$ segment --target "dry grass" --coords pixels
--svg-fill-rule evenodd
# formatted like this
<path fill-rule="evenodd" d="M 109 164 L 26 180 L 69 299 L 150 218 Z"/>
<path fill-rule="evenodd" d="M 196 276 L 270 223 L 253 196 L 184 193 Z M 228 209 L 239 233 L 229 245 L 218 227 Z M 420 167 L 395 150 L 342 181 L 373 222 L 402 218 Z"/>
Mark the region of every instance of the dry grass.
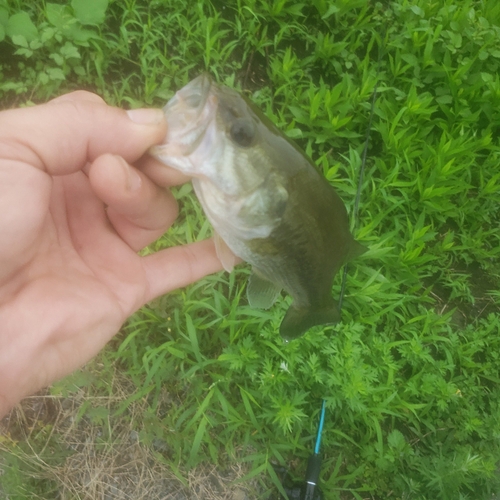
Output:
<path fill-rule="evenodd" d="M 55 397 L 46 393 L 27 398 L 0 422 L 0 475 L 6 472 L 7 455 L 14 454 L 23 464 L 23 471 L 30 471 L 31 480 L 49 482 L 54 485 L 55 492 L 49 497 L 64 500 L 212 500 L 250 500 L 258 497 L 249 492 L 246 485 L 234 485 L 236 481 L 249 472 L 238 465 L 222 472 L 212 465 L 202 465 L 178 477 L 165 460 L 161 442 L 148 446 L 142 443 L 140 437 L 140 423 L 147 404 L 144 400 L 135 401 L 128 406 L 127 417 L 106 417 L 98 423 L 93 423 L 90 418 L 80 416 L 83 406 L 107 407 L 110 411 L 125 400 L 136 389 L 124 376 L 115 374 L 109 397 L 90 396 L 84 388 L 68 396 Z M 29 498 L 50 498 L 29 492 Z M 13 499 L 17 496 L 8 497 L 0 488 L 0 498 Z"/>

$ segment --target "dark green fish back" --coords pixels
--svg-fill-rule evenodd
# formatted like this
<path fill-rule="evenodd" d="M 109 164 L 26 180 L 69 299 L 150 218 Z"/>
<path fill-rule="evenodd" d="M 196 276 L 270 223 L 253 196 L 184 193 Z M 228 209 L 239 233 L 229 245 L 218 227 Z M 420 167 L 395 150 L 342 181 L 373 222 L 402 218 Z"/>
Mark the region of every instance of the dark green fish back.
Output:
<path fill-rule="evenodd" d="M 307 168 L 293 169 L 294 173 L 287 178 L 288 202 L 281 222 L 268 238 L 261 240 L 251 240 L 252 251 L 263 256 L 262 262 L 254 261 L 254 269 L 260 276 L 273 282 L 284 288 L 295 299 L 285 317 L 280 328 L 281 335 L 287 339 L 295 338 L 313 326 L 338 322 L 339 314 L 336 303 L 331 294 L 332 284 L 334 277 L 344 263 L 364 252 L 365 248 L 354 240 L 349 230 L 348 217 L 344 204 L 335 191 L 314 167 L 308 163 Z"/>

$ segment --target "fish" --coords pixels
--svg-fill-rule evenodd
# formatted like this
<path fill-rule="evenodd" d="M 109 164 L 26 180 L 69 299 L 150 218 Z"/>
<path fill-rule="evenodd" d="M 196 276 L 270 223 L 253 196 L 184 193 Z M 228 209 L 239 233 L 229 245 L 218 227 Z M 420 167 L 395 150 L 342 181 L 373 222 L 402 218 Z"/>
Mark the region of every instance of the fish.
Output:
<path fill-rule="evenodd" d="M 270 308 L 282 291 L 286 291 L 293 299 L 280 325 L 279 332 L 286 341 L 297 338 L 314 326 L 335 324 L 340 321 L 340 312 L 331 292 L 334 277 L 345 263 L 363 254 L 368 249 L 355 240 L 350 231 L 347 210 L 339 195 L 300 148 L 285 136 L 254 103 L 231 88 L 216 83 L 205 72 L 179 90 L 163 109 L 168 126 L 164 141 L 150 150 L 151 154 L 163 163 L 190 176 L 195 193 L 213 229 L 217 254 L 224 268 L 230 272 L 239 258 L 253 266 L 247 286 L 248 305 L 255 308 Z"/>

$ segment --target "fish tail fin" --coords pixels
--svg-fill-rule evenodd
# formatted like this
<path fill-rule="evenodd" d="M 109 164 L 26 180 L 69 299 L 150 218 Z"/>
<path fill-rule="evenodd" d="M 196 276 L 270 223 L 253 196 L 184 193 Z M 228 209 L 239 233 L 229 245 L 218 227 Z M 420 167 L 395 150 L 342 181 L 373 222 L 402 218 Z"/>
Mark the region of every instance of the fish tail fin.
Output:
<path fill-rule="evenodd" d="M 280 326 L 280 335 L 286 340 L 292 340 L 302 335 L 308 330 L 314 326 L 323 325 L 330 325 L 340 322 L 340 313 L 336 304 L 332 302 L 326 308 L 320 309 L 301 309 L 290 306 Z"/>

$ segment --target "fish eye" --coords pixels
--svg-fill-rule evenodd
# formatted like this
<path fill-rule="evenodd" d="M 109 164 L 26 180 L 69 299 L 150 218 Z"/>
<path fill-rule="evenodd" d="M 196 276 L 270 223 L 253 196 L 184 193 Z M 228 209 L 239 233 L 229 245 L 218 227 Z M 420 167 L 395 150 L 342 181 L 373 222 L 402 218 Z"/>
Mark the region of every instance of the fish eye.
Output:
<path fill-rule="evenodd" d="M 243 147 L 247 147 L 251 145 L 253 141 L 255 133 L 255 129 L 254 124 L 250 120 L 244 119 L 237 119 L 231 127 L 230 132 L 231 137 L 235 143 Z"/>

